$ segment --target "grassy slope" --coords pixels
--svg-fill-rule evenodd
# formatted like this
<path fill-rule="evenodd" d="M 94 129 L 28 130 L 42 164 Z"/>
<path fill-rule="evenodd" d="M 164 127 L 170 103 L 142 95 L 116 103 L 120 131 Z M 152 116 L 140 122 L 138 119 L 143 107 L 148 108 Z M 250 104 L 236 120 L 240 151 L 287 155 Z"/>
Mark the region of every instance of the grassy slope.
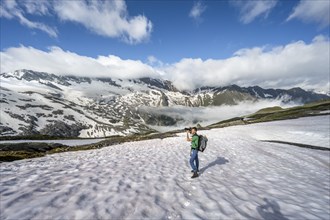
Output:
<path fill-rule="evenodd" d="M 262 109 L 253 114 L 242 117 L 233 118 L 228 120 L 223 121 L 207 126 L 207 128 L 217 128 L 226 127 L 234 125 L 241 125 L 255 123 L 271 121 L 280 120 L 293 119 L 303 117 L 322 115 L 326 115 L 330 113 L 320 113 L 323 111 L 330 111 L 330 99 L 325 101 L 307 104 L 306 105 L 283 109 L 280 107 L 274 107 Z"/>
<path fill-rule="evenodd" d="M 85 145 L 77 146 L 68 146 L 60 144 L 46 143 L 14 143 L 0 144 L 0 162 L 11 161 L 22 159 L 32 158 L 37 157 L 44 156 L 47 154 L 59 153 L 63 152 L 74 151 L 87 150 L 103 148 L 104 147 L 122 143 L 152 139 L 162 139 L 168 137 L 177 136 L 172 133 L 157 133 L 155 134 L 142 135 L 120 136 L 116 136 L 107 138 L 104 140 L 97 143 Z"/>
<path fill-rule="evenodd" d="M 11 161 L 21 159 L 31 158 L 43 156 L 49 154 L 71 151 L 74 151 L 96 149 L 126 142 L 136 141 L 169 137 L 176 136 L 176 133 L 181 132 L 177 130 L 169 132 L 143 135 L 135 135 L 123 137 L 119 136 L 110 137 L 103 141 L 92 144 L 73 147 L 59 144 L 39 143 L 30 143 L 8 144 L 0 144 L 0 162 L 7 161 Z M 200 129 L 207 129 L 227 127 L 230 126 L 264 122 L 278 120 L 292 119 L 302 117 L 330 114 L 330 113 L 322 113 L 320 112 L 330 110 L 330 100 L 318 102 L 296 107 L 284 109 L 280 107 L 274 107 L 262 109 L 255 113 L 244 117 L 238 117 L 219 122 Z"/>

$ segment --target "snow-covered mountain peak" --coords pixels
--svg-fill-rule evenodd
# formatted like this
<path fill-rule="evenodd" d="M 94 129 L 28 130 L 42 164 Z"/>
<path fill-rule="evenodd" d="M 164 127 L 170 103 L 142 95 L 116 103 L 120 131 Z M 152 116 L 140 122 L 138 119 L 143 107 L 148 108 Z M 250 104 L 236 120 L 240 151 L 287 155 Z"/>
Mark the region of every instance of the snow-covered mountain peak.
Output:
<path fill-rule="evenodd" d="M 221 87 L 206 87 L 186 92 L 177 90 L 171 81 L 150 78 L 130 79 L 96 78 L 73 76 L 62 76 L 29 70 L 18 70 L 13 72 L 0 74 L 1 90 L 1 112 L 0 135 L 29 135 L 38 134 L 89 137 L 100 137 L 112 135 L 122 135 L 155 131 L 149 126 L 176 126 L 180 123 L 185 122 L 185 113 L 193 110 L 187 108 L 202 107 L 227 106 L 236 105 L 242 102 L 257 102 L 263 100 L 275 100 L 279 103 L 292 103 L 296 102 L 303 103 L 329 98 L 329 96 L 309 92 L 296 88 L 290 90 L 272 89 L 264 89 L 260 87 L 240 87 L 236 85 Z M 199 119 L 192 119 L 193 123 L 197 122 L 202 123 Z"/>

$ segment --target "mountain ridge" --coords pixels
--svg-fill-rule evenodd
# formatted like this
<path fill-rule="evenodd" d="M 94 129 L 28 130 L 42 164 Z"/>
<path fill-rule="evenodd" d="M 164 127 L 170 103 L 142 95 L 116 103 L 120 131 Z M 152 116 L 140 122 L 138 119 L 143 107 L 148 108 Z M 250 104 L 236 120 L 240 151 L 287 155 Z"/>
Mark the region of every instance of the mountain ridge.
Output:
<path fill-rule="evenodd" d="M 330 98 L 328 96 L 307 91 L 300 88 L 293 88 L 288 90 L 278 89 L 264 89 L 258 86 L 248 87 L 241 87 L 234 85 L 223 87 L 204 87 L 190 91 L 179 91 L 169 80 L 155 79 L 146 77 L 138 79 L 121 79 L 66 76 L 59 76 L 54 74 L 29 70 L 18 70 L 13 72 L 0 74 L 1 90 L 1 112 L 0 135 L 30 135 L 37 134 L 56 136 L 102 137 L 113 135 L 123 135 L 156 132 L 151 126 L 173 126 L 185 120 L 185 116 L 181 114 L 173 116 L 165 110 L 157 112 L 158 108 L 170 108 L 180 106 L 187 108 L 237 105 L 241 102 L 257 102 L 261 100 L 277 100 L 284 103 L 296 102 L 301 104 Z"/>

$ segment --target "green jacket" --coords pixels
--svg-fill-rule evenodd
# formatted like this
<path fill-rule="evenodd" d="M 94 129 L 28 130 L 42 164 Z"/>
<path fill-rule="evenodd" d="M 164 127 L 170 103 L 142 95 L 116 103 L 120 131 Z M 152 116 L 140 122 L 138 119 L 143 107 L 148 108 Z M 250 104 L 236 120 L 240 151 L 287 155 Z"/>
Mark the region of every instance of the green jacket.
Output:
<path fill-rule="evenodd" d="M 196 134 L 192 136 L 191 147 L 193 149 L 197 149 L 198 146 L 199 136 Z"/>

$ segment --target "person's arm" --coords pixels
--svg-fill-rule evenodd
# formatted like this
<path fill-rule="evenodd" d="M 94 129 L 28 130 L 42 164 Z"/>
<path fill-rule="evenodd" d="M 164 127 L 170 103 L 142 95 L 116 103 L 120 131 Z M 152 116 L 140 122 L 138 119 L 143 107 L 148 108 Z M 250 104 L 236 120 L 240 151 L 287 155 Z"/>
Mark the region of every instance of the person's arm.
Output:
<path fill-rule="evenodd" d="M 186 140 L 189 142 L 193 141 L 192 140 L 192 138 L 190 138 L 188 133 L 187 131 L 187 136 Z"/>

